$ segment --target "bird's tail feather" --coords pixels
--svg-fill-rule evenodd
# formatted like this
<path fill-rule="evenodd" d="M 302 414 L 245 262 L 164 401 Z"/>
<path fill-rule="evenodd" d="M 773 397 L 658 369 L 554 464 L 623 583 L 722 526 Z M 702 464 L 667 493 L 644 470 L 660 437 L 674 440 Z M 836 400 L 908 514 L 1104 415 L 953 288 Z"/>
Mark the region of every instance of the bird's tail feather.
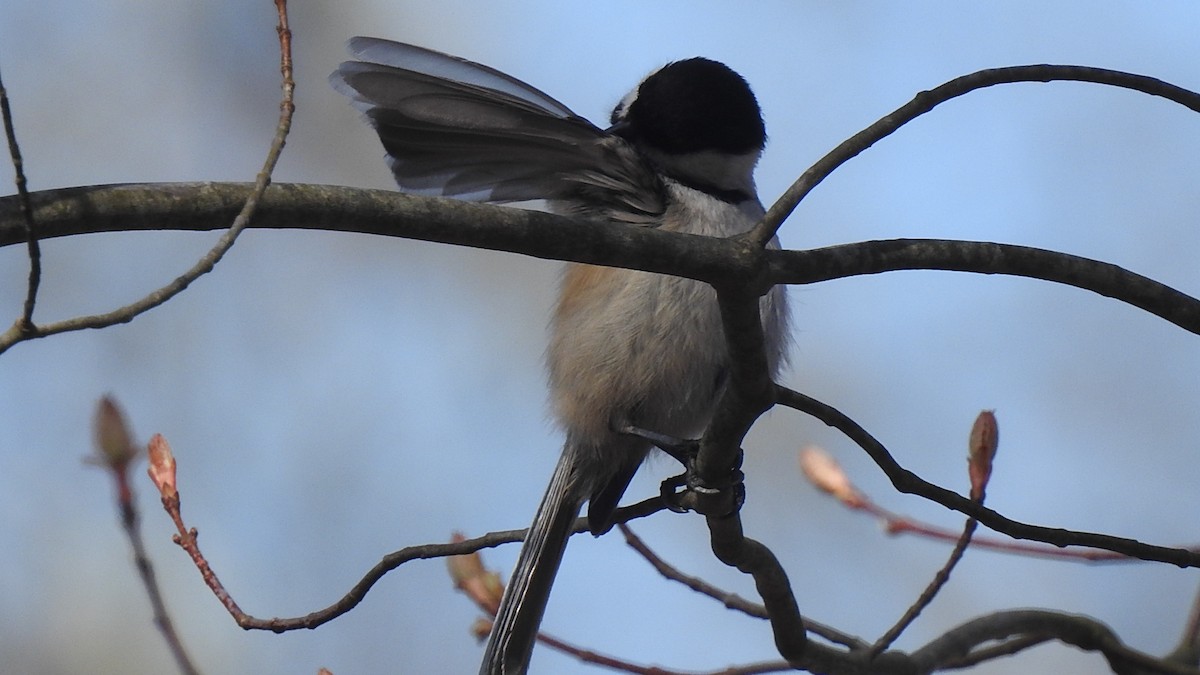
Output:
<path fill-rule="evenodd" d="M 479 675 L 518 675 L 526 672 L 535 640 L 549 597 L 551 588 L 585 496 L 580 491 L 576 454 L 568 447 L 562 454 L 525 540 L 513 573 L 504 594 L 488 641 Z"/>

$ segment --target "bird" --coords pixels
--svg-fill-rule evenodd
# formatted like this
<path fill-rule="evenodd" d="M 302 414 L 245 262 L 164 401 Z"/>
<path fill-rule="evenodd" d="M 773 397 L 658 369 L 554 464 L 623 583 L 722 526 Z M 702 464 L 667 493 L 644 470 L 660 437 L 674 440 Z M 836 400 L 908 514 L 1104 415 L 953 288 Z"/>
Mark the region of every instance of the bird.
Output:
<path fill-rule="evenodd" d="M 752 174 L 767 140 L 761 109 L 746 80 L 725 64 L 699 56 L 671 62 L 651 72 L 613 107 L 608 128 L 601 129 L 544 92 L 496 69 L 437 51 L 378 38 L 356 37 L 347 43 L 352 57 L 329 76 L 334 89 L 348 96 L 377 132 L 396 183 L 405 192 L 495 203 L 542 201 L 551 212 L 609 223 L 723 238 L 746 232 L 764 215 Z M 617 504 L 657 438 L 690 439 L 707 425 L 728 377 L 729 359 L 714 289 L 703 282 L 650 272 L 572 263 L 565 268 L 550 323 L 546 360 L 551 407 L 566 439 L 503 596 L 481 664 L 482 675 L 509 675 L 526 672 L 555 576 L 584 503 L 589 531 L 598 536 L 611 528 Z M 774 378 L 786 358 L 788 317 L 784 287 L 774 286 L 759 301 L 769 373 Z"/>

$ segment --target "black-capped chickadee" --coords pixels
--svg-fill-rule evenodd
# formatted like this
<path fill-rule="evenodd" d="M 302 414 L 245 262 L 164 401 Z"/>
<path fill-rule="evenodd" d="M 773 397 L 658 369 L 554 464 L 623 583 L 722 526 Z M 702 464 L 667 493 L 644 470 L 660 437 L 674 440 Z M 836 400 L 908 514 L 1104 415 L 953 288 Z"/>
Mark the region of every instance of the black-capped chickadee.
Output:
<path fill-rule="evenodd" d="M 745 79 L 723 64 L 702 57 L 672 62 L 649 75 L 613 109 L 610 129 L 601 130 L 540 90 L 486 66 L 419 47 L 360 36 L 348 43 L 356 61 L 344 62 L 330 78 L 336 89 L 352 98 L 378 132 L 397 183 L 405 191 L 491 202 L 545 200 L 554 212 L 721 238 L 748 231 L 763 214 L 752 175 L 766 139 L 760 108 Z M 701 282 L 639 271 L 574 264 L 567 266 L 553 319 L 547 356 L 552 405 L 566 436 L 563 451 L 529 532 L 499 609 L 480 673 L 525 673 L 535 638 L 566 543 L 583 502 L 588 502 L 588 524 L 594 535 L 608 531 L 620 497 L 652 445 L 629 429 L 642 429 L 678 438 L 690 438 L 706 426 L 726 378 L 728 356 L 713 288 Z M 760 302 L 771 375 L 782 362 L 787 341 L 784 289 L 775 286 Z"/>

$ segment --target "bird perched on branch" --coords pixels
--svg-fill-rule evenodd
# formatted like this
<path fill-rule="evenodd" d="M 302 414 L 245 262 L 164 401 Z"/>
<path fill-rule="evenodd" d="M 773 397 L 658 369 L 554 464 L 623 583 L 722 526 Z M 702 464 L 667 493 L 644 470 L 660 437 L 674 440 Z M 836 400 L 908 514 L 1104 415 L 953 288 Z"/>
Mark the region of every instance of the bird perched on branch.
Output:
<path fill-rule="evenodd" d="M 748 231 L 764 213 L 752 175 L 767 138 L 758 103 L 744 79 L 725 65 L 701 57 L 672 62 L 650 74 L 615 106 L 608 129 L 598 128 L 540 90 L 489 67 L 427 49 L 375 38 L 357 37 L 348 43 L 355 60 L 343 63 L 330 78 L 335 88 L 352 98 L 379 134 L 397 184 L 406 191 L 490 202 L 544 200 L 557 213 L 697 235 L 725 237 Z M 690 438 L 706 427 L 727 378 L 729 358 L 714 289 L 702 282 L 648 272 L 574 264 L 567 267 L 553 318 L 547 356 L 552 405 L 566 437 L 562 453 L 528 534 L 495 621 L 480 673 L 493 675 L 525 672 L 552 584 L 580 509 L 586 501 L 589 529 L 597 535 L 609 530 L 617 504 L 656 436 Z M 784 358 L 786 326 L 785 293 L 775 286 L 760 301 L 768 366 L 772 377 Z"/>

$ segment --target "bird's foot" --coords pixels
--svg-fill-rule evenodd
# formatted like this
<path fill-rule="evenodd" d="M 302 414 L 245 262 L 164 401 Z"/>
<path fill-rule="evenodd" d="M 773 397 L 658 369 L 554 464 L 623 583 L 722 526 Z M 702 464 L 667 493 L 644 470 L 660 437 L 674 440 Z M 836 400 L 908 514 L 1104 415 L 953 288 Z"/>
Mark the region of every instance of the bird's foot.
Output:
<path fill-rule="evenodd" d="M 631 425 L 621 425 L 620 432 L 646 440 L 680 462 L 686 470 L 682 473 L 664 480 L 660 486 L 660 495 L 669 510 L 680 513 L 692 510 L 711 516 L 725 516 L 737 512 L 745 502 L 744 474 L 740 469 L 744 455 L 740 450 L 736 464 L 727 477 L 717 483 L 701 481 L 695 470 L 695 463 L 700 447 L 699 440 L 678 438 Z"/>

